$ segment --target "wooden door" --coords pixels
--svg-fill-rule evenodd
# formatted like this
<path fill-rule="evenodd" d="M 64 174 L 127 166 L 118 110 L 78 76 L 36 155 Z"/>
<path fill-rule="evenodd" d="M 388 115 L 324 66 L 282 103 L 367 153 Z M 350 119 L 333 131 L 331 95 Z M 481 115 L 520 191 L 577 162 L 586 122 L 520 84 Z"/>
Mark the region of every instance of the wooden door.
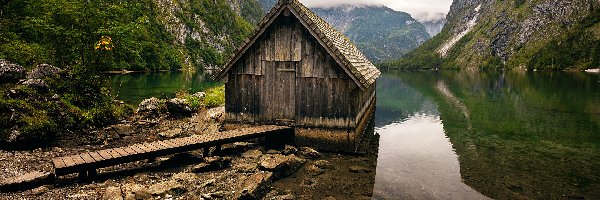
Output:
<path fill-rule="evenodd" d="M 295 122 L 296 108 L 296 101 L 295 97 L 296 83 L 296 79 L 295 62 L 274 62 L 274 66 L 272 69 L 273 79 L 271 79 L 273 88 L 272 102 L 270 102 L 272 109 L 269 109 L 271 113 L 266 116 L 272 116 L 272 120 L 279 123 L 285 123 L 287 124 Z"/>

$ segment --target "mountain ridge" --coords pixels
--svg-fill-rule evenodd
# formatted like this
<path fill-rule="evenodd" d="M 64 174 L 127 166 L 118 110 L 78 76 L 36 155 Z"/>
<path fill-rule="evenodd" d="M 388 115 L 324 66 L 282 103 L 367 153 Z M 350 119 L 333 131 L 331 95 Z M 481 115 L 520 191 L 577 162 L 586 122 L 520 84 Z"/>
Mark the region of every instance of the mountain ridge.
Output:
<path fill-rule="evenodd" d="M 447 18 L 448 22 L 440 34 L 425 43 L 399 60 L 379 65 L 385 68 L 459 68 L 463 69 L 492 68 L 554 70 L 598 68 L 600 64 L 600 36 L 600 1 L 594 0 L 576 0 L 572 1 L 556 0 L 534 0 L 530 1 L 518 0 L 506 2 L 502 2 L 487 0 L 454 0 Z"/>

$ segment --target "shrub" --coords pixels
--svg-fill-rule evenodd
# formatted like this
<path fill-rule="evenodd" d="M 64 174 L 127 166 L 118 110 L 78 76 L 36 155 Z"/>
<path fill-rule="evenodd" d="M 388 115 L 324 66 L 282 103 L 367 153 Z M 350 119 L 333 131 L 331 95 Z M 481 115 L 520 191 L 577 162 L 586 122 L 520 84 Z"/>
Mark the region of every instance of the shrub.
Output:
<path fill-rule="evenodd" d="M 212 88 L 206 91 L 206 95 L 204 99 L 204 104 L 208 107 L 210 108 L 222 106 L 225 104 L 225 88 L 224 86 L 220 86 L 218 87 Z"/>

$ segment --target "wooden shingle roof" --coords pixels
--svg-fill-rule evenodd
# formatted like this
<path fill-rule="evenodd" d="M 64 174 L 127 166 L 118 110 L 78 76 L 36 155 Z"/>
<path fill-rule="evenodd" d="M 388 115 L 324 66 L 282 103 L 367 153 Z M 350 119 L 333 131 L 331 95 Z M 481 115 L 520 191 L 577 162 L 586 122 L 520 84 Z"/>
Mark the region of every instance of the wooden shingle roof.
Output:
<path fill-rule="evenodd" d="M 216 79 L 222 79 L 229 70 L 241 57 L 257 39 L 282 12 L 287 7 L 321 44 L 336 61 L 343 67 L 345 72 L 354 80 L 361 89 L 365 89 L 370 87 L 374 83 L 381 73 L 358 49 L 349 39 L 311 11 L 297 0 L 280 0 L 260 22 L 254 32 L 236 52 L 223 69 L 217 76 Z"/>

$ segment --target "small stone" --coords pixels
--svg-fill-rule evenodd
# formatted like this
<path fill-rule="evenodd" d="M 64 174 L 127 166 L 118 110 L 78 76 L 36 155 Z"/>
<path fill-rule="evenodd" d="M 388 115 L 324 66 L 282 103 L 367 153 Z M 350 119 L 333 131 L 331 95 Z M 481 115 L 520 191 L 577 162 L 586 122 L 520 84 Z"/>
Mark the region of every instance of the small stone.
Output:
<path fill-rule="evenodd" d="M 299 153 L 304 156 L 312 158 L 317 158 L 321 157 L 321 154 L 317 151 L 311 148 L 307 147 L 303 147 Z"/>
<path fill-rule="evenodd" d="M 237 191 L 233 199 L 260 199 L 266 194 L 272 183 L 273 177 L 273 172 L 260 172 L 250 176 L 246 178 Z"/>
<path fill-rule="evenodd" d="M 251 150 L 244 152 L 242 155 L 243 158 L 260 158 L 262 156 L 262 152 L 258 150 Z"/>
<path fill-rule="evenodd" d="M 119 187 L 109 186 L 111 187 L 107 187 L 104 194 L 102 199 L 105 200 L 123 200 L 121 189 Z"/>
<path fill-rule="evenodd" d="M 286 156 L 279 154 L 272 154 L 268 155 L 263 155 L 260 160 L 259 166 L 261 170 L 269 171 L 274 173 L 274 179 L 277 180 L 291 175 L 297 171 L 306 161 L 297 157 L 294 155 L 290 155 Z"/>
<path fill-rule="evenodd" d="M 158 195 L 161 196 L 166 194 L 177 195 L 185 193 L 187 191 L 185 187 L 181 184 L 176 181 L 172 180 L 171 181 L 167 181 L 155 184 L 151 186 L 150 186 L 148 190 L 150 194 L 154 195 Z"/>
<path fill-rule="evenodd" d="M 227 168 L 231 166 L 232 159 L 229 157 L 206 157 L 208 158 L 204 158 L 204 163 L 199 164 L 192 168 L 192 172 L 197 173 L 202 173 L 211 171 L 215 171 Z"/>
<path fill-rule="evenodd" d="M 134 127 L 130 124 L 117 124 L 110 127 L 119 135 L 122 136 L 128 136 L 132 135 L 135 131 L 135 127 Z"/>
<path fill-rule="evenodd" d="M 315 161 L 314 165 L 318 167 L 318 168 L 325 169 L 329 169 L 333 168 L 333 165 L 330 164 L 329 161 L 325 160 L 317 160 L 319 161 Z"/>
<path fill-rule="evenodd" d="M 325 171 L 324 170 L 320 168 L 315 165 L 308 165 L 306 169 L 308 173 L 314 176 L 316 176 L 321 174 Z"/>
<path fill-rule="evenodd" d="M 172 179 L 174 180 L 188 182 L 196 182 L 198 178 L 198 176 L 196 174 L 192 173 L 178 173 L 174 175 L 173 175 Z"/>
<path fill-rule="evenodd" d="M 324 200 L 335 200 L 337 199 L 331 196 L 329 196 L 323 199 Z"/>
<path fill-rule="evenodd" d="M 356 173 L 361 173 L 372 172 L 372 169 L 366 167 L 360 166 L 354 165 L 356 166 L 350 166 L 350 171 Z"/>
<path fill-rule="evenodd" d="M 254 172 L 258 169 L 258 165 L 255 163 L 238 163 L 233 166 L 233 169 L 239 172 L 247 173 L 248 172 Z"/>
<path fill-rule="evenodd" d="M 33 189 L 30 194 L 36 196 L 38 196 L 50 191 L 50 189 L 48 187 L 44 186 L 40 186 L 40 187 Z"/>
<path fill-rule="evenodd" d="M 285 145 L 284 150 L 283 149 L 282 154 L 287 155 L 294 154 L 298 152 L 298 149 L 296 147 L 289 145 Z"/>
<path fill-rule="evenodd" d="M 207 186 L 213 185 L 216 181 L 216 179 L 210 179 L 206 181 L 198 186 L 199 188 L 203 188 Z"/>
<path fill-rule="evenodd" d="M 269 154 L 281 154 L 281 152 L 273 149 L 268 150 L 266 153 Z"/>
<path fill-rule="evenodd" d="M 164 138 L 174 138 L 178 137 L 182 135 L 183 130 L 179 128 L 175 128 L 177 129 L 174 129 L 166 131 L 159 133 L 159 137 L 160 136 Z"/>
<path fill-rule="evenodd" d="M 194 94 L 193 93 L 192 97 L 199 98 L 201 99 L 205 97 L 207 95 L 203 92 L 198 92 Z"/>
<path fill-rule="evenodd" d="M 134 194 L 135 199 L 141 200 L 152 199 L 152 195 L 149 191 L 145 190 L 138 190 L 140 191 L 135 191 Z"/>

